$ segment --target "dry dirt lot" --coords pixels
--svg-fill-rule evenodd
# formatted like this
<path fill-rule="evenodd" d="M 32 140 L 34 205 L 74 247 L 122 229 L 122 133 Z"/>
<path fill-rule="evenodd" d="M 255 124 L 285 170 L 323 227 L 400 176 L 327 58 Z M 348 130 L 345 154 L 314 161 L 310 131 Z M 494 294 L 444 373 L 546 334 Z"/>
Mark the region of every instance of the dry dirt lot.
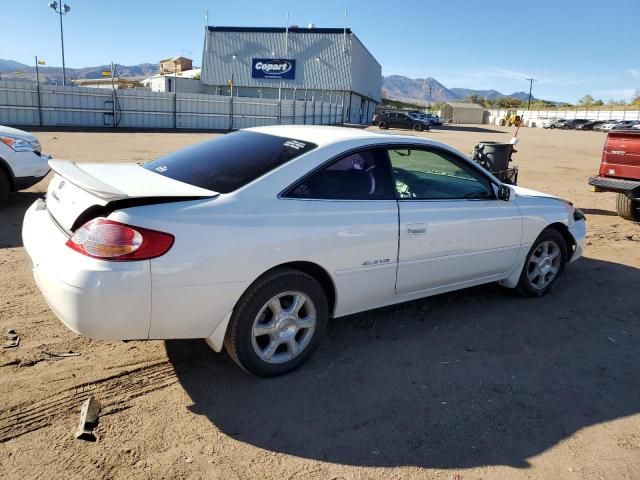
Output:
<path fill-rule="evenodd" d="M 46 180 L 27 192 L 12 195 L 10 206 L 0 211 L 0 329 L 16 328 L 22 340 L 18 349 L 0 350 L 0 478 L 108 478 L 119 479 L 168 478 L 270 479 L 303 478 L 340 479 L 640 479 L 640 227 L 615 216 L 614 195 L 592 193 L 585 181 L 597 168 L 605 135 L 596 132 L 522 130 L 517 161 L 520 167 L 520 184 L 569 198 L 586 211 L 589 231 L 584 259 L 570 266 L 552 293 L 541 299 L 524 299 L 501 287 L 489 285 L 332 321 L 325 343 L 307 365 L 287 377 L 271 380 L 249 377 L 224 354 L 216 355 L 202 341 L 98 342 L 76 337 L 57 320 L 38 293 L 24 258 L 20 232 L 24 210 L 46 189 Z M 142 161 L 211 136 L 186 133 L 76 133 L 38 132 L 47 153 L 79 161 Z M 423 134 L 468 152 L 477 140 L 509 140 L 512 129 L 461 127 Z M 96 444 L 73 439 L 81 403 L 90 394 L 103 404 Z M 42 360 L 43 352 L 77 351 L 81 356 L 55 361 Z"/>

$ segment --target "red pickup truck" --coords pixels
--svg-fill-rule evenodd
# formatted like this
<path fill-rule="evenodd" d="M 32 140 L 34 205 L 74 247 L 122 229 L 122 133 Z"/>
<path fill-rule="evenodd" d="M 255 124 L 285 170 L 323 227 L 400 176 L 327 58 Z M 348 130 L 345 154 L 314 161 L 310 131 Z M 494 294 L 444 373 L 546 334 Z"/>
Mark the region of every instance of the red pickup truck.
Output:
<path fill-rule="evenodd" d="M 617 202 L 617 212 L 624 219 L 640 222 L 640 130 L 630 129 L 624 130 L 613 130 L 608 133 L 603 152 L 598 176 L 589 178 L 588 183 L 598 191 L 610 191 L 618 193 Z"/>

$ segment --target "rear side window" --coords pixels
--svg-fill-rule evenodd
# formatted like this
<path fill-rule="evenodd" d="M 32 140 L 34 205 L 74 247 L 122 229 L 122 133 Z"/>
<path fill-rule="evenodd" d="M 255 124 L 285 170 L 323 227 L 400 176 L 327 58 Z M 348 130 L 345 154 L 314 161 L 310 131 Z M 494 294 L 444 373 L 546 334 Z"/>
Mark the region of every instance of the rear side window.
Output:
<path fill-rule="evenodd" d="M 220 193 L 229 193 L 247 184 L 268 172 L 317 147 L 315 144 L 298 140 L 249 131 L 238 131 L 214 139 L 197 144 L 144 164 L 144 168 L 176 180 Z"/>

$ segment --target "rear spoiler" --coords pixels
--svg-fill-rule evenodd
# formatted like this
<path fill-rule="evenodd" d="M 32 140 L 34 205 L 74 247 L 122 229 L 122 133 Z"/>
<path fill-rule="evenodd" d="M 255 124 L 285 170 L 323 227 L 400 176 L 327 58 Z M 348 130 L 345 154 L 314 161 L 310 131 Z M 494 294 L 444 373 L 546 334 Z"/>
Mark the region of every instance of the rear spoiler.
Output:
<path fill-rule="evenodd" d="M 49 160 L 48 164 L 52 170 L 73 184 L 101 198 L 111 200 L 128 198 L 127 194 L 105 183 L 81 169 L 73 162 L 61 160 Z"/>

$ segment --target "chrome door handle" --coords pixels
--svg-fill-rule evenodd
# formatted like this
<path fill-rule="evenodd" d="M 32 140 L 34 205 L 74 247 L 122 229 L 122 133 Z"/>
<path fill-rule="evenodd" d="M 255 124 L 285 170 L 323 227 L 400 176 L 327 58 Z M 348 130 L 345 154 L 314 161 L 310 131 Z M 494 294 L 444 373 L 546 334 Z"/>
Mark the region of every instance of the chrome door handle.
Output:
<path fill-rule="evenodd" d="M 407 233 L 412 235 L 416 235 L 425 234 L 426 232 L 426 224 L 408 224 L 406 228 Z"/>

